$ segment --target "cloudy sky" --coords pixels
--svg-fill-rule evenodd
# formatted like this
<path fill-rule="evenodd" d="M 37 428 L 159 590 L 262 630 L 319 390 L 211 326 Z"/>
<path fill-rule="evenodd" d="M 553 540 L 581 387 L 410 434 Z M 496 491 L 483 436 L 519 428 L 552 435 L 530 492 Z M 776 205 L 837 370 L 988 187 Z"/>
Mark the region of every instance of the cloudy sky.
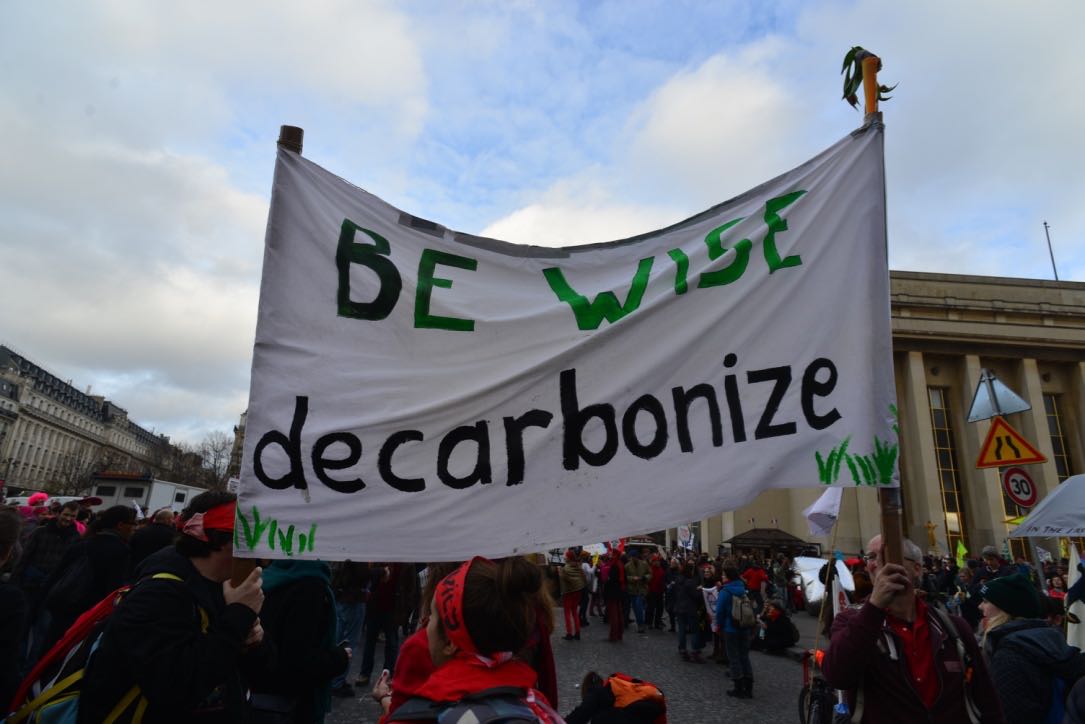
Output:
<path fill-rule="evenodd" d="M 279 125 L 305 128 L 305 156 L 403 209 L 458 230 L 516 241 L 555 245 L 621 238 L 671 224 L 798 165 L 859 125 L 862 116 L 840 100 L 842 57 L 856 43 L 883 57 L 882 82 L 900 84 L 885 111 L 891 268 L 1052 279 L 1042 222 L 1048 220 L 1060 279 L 1085 282 L 1084 95 L 1079 91 L 1085 6 L 1080 0 L 1020 2 L 685 2 L 679 1 L 547 2 L 149 2 L 102 0 L 56 4 L 11 0 L 0 25 L 0 124 L 6 144 L 0 180 L 0 340 L 61 377 L 115 400 L 136 422 L 180 440 L 197 441 L 210 430 L 229 431 L 247 402 L 265 221 Z"/>

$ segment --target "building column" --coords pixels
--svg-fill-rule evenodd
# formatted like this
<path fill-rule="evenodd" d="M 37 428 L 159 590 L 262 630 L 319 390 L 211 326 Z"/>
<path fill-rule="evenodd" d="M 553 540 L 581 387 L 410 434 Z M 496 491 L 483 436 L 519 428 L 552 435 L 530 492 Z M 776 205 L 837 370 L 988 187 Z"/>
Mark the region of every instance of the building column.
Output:
<path fill-rule="evenodd" d="M 1013 426 L 1020 425 L 1018 431 L 1047 459 L 1047 463 L 1030 465 L 1027 469 L 1038 489 L 1040 500 L 1056 488 L 1059 482 L 1056 468 L 1053 460 L 1054 454 L 1043 400 L 1042 385 L 1036 360 L 1032 358 L 1025 358 L 1020 361 L 1017 369 L 1019 378 L 1018 383 L 1021 396 L 1031 404 L 1031 409 L 1019 414 L 1016 421 L 1009 422 Z"/>
<path fill-rule="evenodd" d="M 933 521 L 942 529 L 941 541 L 945 543 L 945 522 L 940 480 L 933 448 L 933 433 L 924 359 L 921 352 L 909 351 L 906 356 L 903 373 L 903 399 L 899 400 L 901 443 L 902 496 L 904 501 L 906 517 L 904 524 L 906 537 L 918 542 L 926 541 L 925 514 L 936 515 L 941 519 Z"/>
<path fill-rule="evenodd" d="M 709 519 L 705 518 L 700 520 L 698 540 L 698 545 L 700 553 L 709 553 L 708 541 Z"/>
<path fill-rule="evenodd" d="M 728 511 L 720 514 L 721 530 L 721 542 L 728 540 L 734 537 L 735 533 L 734 515 L 734 511 Z"/>
<path fill-rule="evenodd" d="M 709 555 L 713 557 L 717 555 L 719 543 L 723 540 L 722 535 L 722 521 L 721 516 L 716 515 L 707 519 L 707 523 L 708 527 L 704 537 Z"/>
<path fill-rule="evenodd" d="M 961 457 L 960 464 L 962 492 L 966 508 L 967 537 L 970 543 L 971 553 L 978 553 L 984 545 L 991 544 L 1000 547 L 1008 531 L 1005 521 L 1006 517 L 1002 499 L 1000 474 L 997 468 L 975 468 L 981 449 L 991 426 L 989 419 L 972 424 L 967 422 L 967 407 L 961 416 L 963 428 L 959 437 Z M 979 384 L 982 370 L 979 356 L 965 354 L 962 372 L 963 387 L 973 395 Z M 966 403 L 970 408 L 973 399 L 968 399 Z"/>
<path fill-rule="evenodd" d="M 672 528 L 668 528 L 664 530 L 665 540 L 665 548 L 669 551 L 673 547 L 673 543 L 674 539 L 672 536 Z"/>
<path fill-rule="evenodd" d="M 1068 419 L 1064 421 L 1068 430 L 1067 439 L 1071 455 L 1072 473 L 1085 473 L 1085 360 L 1070 370 L 1070 387 L 1063 413 Z"/>

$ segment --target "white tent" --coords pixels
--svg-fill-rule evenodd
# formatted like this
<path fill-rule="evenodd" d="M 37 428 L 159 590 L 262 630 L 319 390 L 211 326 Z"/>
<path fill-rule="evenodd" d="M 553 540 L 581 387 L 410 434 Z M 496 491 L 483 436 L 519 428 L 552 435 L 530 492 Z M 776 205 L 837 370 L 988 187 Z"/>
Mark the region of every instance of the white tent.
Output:
<path fill-rule="evenodd" d="M 1076 475 L 1066 479 L 1042 500 L 1014 531 L 1010 532 L 1010 537 L 1041 537 L 1048 538 L 1085 536 L 1085 475 Z"/>

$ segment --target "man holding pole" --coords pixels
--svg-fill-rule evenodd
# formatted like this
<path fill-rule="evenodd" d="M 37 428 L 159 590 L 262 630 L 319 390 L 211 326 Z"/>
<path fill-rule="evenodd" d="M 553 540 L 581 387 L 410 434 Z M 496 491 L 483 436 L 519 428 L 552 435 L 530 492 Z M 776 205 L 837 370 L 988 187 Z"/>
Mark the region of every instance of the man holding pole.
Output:
<path fill-rule="evenodd" d="M 244 721 L 246 712 L 244 669 L 266 664 L 268 653 L 262 644 L 263 632 L 258 617 L 263 601 L 260 568 L 254 568 L 238 586 L 229 582 L 233 565 L 233 530 L 236 500 L 232 492 L 208 491 L 195 497 L 181 516 L 181 534 L 175 544 L 148 557 L 138 572 L 138 581 L 109 618 L 95 653 L 87 666 L 77 721 L 88 724 L 110 720 L 111 713 L 126 714 L 131 706 L 145 721 L 223 723 Z"/>
<path fill-rule="evenodd" d="M 922 551 L 913 543 L 905 538 L 902 542 L 903 564 L 887 563 L 881 545 L 871 551 L 878 556 L 873 571 L 873 591 L 861 608 L 843 610 L 833 622 L 831 646 L 822 664 L 825 680 L 834 688 L 847 690 L 855 722 L 932 722 L 986 724 L 1005 722 L 984 660 L 967 622 L 926 604 L 915 592 L 922 573 Z"/>

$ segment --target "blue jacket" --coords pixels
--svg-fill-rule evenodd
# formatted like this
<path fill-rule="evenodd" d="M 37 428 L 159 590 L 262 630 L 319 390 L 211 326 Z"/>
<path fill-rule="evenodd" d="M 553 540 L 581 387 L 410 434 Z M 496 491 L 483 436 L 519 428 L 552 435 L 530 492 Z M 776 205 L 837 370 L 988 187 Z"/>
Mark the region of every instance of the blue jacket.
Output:
<path fill-rule="evenodd" d="M 736 633 L 740 631 L 735 625 L 731 615 L 733 595 L 745 596 L 747 591 L 744 582 L 740 580 L 729 581 L 720 591 L 716 604 L 715 619 L 720 631 L 726 633 Z"/>

